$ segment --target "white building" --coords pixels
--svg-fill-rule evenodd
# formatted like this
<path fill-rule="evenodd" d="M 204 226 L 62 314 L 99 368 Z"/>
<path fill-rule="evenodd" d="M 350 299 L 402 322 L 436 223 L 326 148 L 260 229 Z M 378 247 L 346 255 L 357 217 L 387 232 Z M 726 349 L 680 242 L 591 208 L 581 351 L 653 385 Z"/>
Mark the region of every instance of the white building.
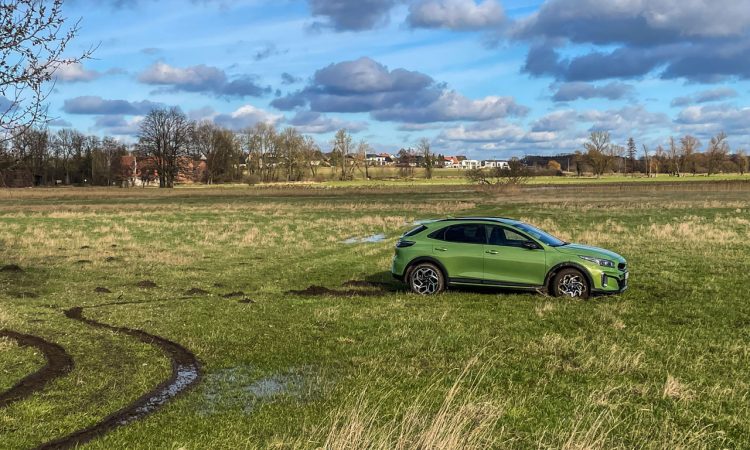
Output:
<path fill-rule="evenodd" d="M 481 161 L 481 167 L 484 168 L 493 168 L 508 169 L 510 168 L 508 162 L 509 161 L 499 160 L 485 160 Z"/>
<path fill-rule="evenodd" d="M 480 168 L 481 164 L 479 160 L 473 160 L 468 159 L 461 161 L 460 165 L 461 169 L 475 169 Z"/>

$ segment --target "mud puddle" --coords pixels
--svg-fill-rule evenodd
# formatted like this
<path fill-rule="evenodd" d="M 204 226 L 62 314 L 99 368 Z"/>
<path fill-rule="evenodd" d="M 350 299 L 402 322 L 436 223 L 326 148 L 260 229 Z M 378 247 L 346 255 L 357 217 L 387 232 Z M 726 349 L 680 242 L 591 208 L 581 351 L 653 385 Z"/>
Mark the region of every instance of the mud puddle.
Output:
<path fill-rule="evenodd" d="M 12 387 L 4 392 L 0 393 L 0 408 L 6 407 L 15 402 L 23 399 L 44 388 L 47 383 L 70 372 L 74 364 L 72 359 L 63 347 L 36 336 L 23 334 L 8 330 L 0 330 L 0 336 L 15 340 L 21 347 L 32 347 L 40 351 L 46 360 L 46 364 L 35 372 L 26 376 Z"/>
<path fill-rule="evenodd" d="M 119 333 L 125 334 L 147 344 L 156 346 L 170 359 L 172 368 L 170 378 L 164 381 L 129 405 L 111 414 L 95 424 L 66 436 L 41 445 L 37 449 L 63 449 L 72 448 L 101 436 L 113 429 L 143 418 L 158 409 L 170 400 L 194 386 L 201 379 L 201 370 L 199 362 L 193 353 L 176 343 L 152 334 L 139 330 L 109 325 L 85 318 L 82 313 L 84 308 L 76 307 L 65 311 L 66 317 L 86 324 L 96 328 L 106 329 Z"/>

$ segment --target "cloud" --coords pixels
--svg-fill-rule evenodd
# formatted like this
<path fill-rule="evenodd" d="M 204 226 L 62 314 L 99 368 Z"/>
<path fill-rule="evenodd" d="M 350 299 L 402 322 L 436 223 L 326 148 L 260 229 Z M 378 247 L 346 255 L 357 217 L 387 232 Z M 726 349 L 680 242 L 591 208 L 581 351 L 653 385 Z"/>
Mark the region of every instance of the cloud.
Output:
<path fill-rule="evenodd" d="M 302 78 L 294 76 L 286 72 L 285 72 L 281 74 L 282 85 L 289 85 L 298 83 L 302 81 Z"/>
<path fill-rule="evenodd" d="M 324 21 L 315 23 L 315 27 L 328 27 L 338 31 L 357 31 L 368 30 L 387 23 L 389 13 L 399 0 L 359 0 L 355 1 L 347 0 L 308 0 L 312 15 L 318 17 L 325 17 Z"/>
<path fill-rule="evenodd" d="M 528 41 L 532 44 L 523 70 L 535 76 L 552 76 L 559 80 L 572 81 L 589 81 L 613 78 L 638 78 L 655 71 L 664 79 L 684 78 L 691 81 L 712 82 L 730 77 L 750 78 L 750 10 L 745 3 L 732 0 L 703 1 L 653 0 L 623 0 L 615 2 L 606 2 L 595 0 L 547 0 L 537 12 L 515 22 L 508 34 L 511 38 Z M 559 49 L 580 48 L 585 52 L 572 52 L 575 56 L 562 58 Z"/>
<path fill-rule="evenodd" d="M 447 128 L 439 135 L 439 139 L 451 141 L 472 142 L 518 142 L 526 133 L 519 125 L 505 123 L 501 120 L 494 120 L 492 121 L 482 122 L 466 126 L 462 124 L 456 127 Z"/>
<path fill-rule="evenodd" d="M 235 131 L 239 131 L 255 125 L 259 123 L 277 124 L 283 119 L 282 115 L 273 114 L 249 104 L 240 107 L 229 113 L 219 113 L 209 106 L 188 112 L 188 117 L 192 120 L 202 121 L 207 120 L 211 121 L 218 125 L 228 128 Z"/>
<path fill-rule="evenodd" d="M 144 84 L 163 86 L 170 92 L 192 92 L 209 94 L 219 97 L 234 97 L 241 98 L 249 96 L 258 97 L 273 92 L 269 86 L 264 87 L 257 84 L 252 76 L 241 76 L 230 81 L 224 71 L 215 67 L 203 65 L 190 66 L 184 68 L 174 67 L 162 62 L 156 62 L 138 75 L 138 80 Z"/>
<path fill-rule="evenodd" d="M 726 87 L 714 88 L 716 89 L 705 90 L 689 96 L 683 96 L 674 98 L 671 103 L 671 106 L 685 106 L 698 103 L 705 103 L 724 100 L 731 98 L 737 97 L 738 93 L 734 89 Z"/>
<path fill-rule="evenodd" d="M 56 118 L 47 122 L 47 126 L 48 125 L 52 127 L 72 127 L 72 123 L 66 120 L 60 118 Z"/>
<path fill-rule="evenodd" d="M 275 44 L 271 43 L 265 45 L 257 51 L 253 56 L 253 61 L 259 61 L 267 59 L 273 56 L 283 54 L 288 51 L 283 51 L 279 50 Z"/>
<path fill-rule="evenodd" d="M 92 81 L 100 77 L 102 74 L 94 70 L 88 70 L 80 63 L 74 63 L 70 64 L 64 64 L 59 66 L 53 73 L 53 78 L 57 81 L 66 83 L 85 82 Z"/>
<path fill-rule="evenodd" d="M 502 6 L 495 0 L 484 0 L 477 4 L 474 0 L 422 0 L 411 4 L 407 21 L 413 28 L 441 28 L 460 31 L 465 30 L 476 30 L 497 27 L 504 23 L 506 19 Z"/>
<path fill-rule="evenodd" d="M 562 110 L 558 111 L 555 111 L 538 119 L 532 123 L 532 132 L 540 132 L 561 131 L 573 128 L 576 123 L 577 117 L 577 112 L 574 110 Z"/>
<path fill-rule="evenodd" d="M 513 98 L 491 96 L 476 100 L 469 99 L 422 73 L 399 68 L 391 70 L 366 56 L 357 60 L 332 64 L 316 72 L 310 84 L 303 89 L 272 101 L 272 106 L 282 110 L 290 110 L 308 105 L 311 111 L 351 113 L 369 112 L 375 120 L 420 123 L 465 120 L 474 121 L 505 117 L 510 115 L 523 116 L 529 109 L 516 103 Z"/>
<path fill-rule="evenodd" d="M 94 129 L 102 131 L 107 135 L 126 136 L 134 136 L 138 134 L 140 125 L 143 119 L 142 115 L 134 117 L 129 120 L 120 115 L 113 115 L 111 116 L 100 116 L 95 118 Z"/>
<path fill-rule="evenodd" d="M 564 102 L 573 101 L 579 99 L 605 98 L 611 100 L 617 100 L 621 99 L 629 94 L 633 91 L 633 86 L 624 83 L 614 82 L 604 85 L 596 86 L 586 82 L 569 82 L 556 85 L 556 91 L 551 99 L 556 102 Z"/>
<path fill-rule="evenodd" d="M 300 111 L 288 122 L 303 133 L 312 133 L 316 134 L 332 132 L 344 128 L 353 133 L 365 130 L 368 126 L 366 122 L 345 121 L 340 119 L 328 117 L 320 113 L 311 111 Z"/>
<path fill-rule="evenodd" d="M 115 115 L 143 115 L 155 108 L 163 107 L 165 105 L 147 100 L 131 102 L 126 100 L 110 100 L 97 96 L 82 96 L 64 100 L 63 111 L 69 114 Z"/>
<path fill-rule="evenodd" d="M 631 105 L 619 109 L 601 110 L 588 110 L 579 113 L 578 120 L 582 122 L 588 122 L 592 124 L 587 131 L 607 131 L 611 133 L 616 137 L 624 137 L 634 133 L 645 134 L 656 128 L 664 127 L 669 125 L 670 121 L 666 114 L 650 112 L 642 105 Z"/>
<path fill-rule="evenodd" d="M 712 105 L 690 106 L 682 110 L 675 119 L 675 123 L 679 126 L 680 131 L 703 136 L 714 134 L 720 131 L 724 131 L 728 133 L 731 138 L 734 135 L 745 135 L 750 133 L 750 107 L 738 107 L 726 104 L 710 104 Z"/>

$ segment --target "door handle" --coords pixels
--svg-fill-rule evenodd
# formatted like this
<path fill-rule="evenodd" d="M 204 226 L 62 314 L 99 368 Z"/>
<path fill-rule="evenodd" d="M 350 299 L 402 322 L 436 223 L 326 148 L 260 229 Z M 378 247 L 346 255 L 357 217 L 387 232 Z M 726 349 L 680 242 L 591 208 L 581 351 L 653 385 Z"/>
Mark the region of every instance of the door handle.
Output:
<path fill-rule="evenodd" d="M 436 251 L 440 251 L 442 252 L 447 251 L 447 248 L 437 247 L 439 248 L 435 248 Z"/>
<path fill-rule="evenodd" d="M 487 250 L 489 251 L 484 252 L 488 254 L 495 255 L 499 253 L 499 252 L 495 250 Z"/>

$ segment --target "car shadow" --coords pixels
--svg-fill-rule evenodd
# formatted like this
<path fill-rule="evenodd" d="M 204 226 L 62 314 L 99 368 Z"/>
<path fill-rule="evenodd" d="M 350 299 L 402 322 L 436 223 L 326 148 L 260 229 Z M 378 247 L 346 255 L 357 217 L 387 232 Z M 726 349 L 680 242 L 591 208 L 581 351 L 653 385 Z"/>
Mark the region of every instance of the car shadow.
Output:
<path fill-rule="evenodd" d="M 449 287 L 448 292 L 457 292 L 472 293 L 484 295 L 497 295 L 508 294 L 538 296 L 543 294 L 525 289 L 520 289 L 504 288 L 492 286 L 467 286 L 462 285 L 458 286 L 453 286 Z M 372 286 L 376 286 L 384 291 L 393 292 L 410 292 L 406 284 L 395 279 L 389 271 L 382 271 L 367 275 L 361 283 L 368 283 Z M 346 283 L 352 283 L 351 281 Z"/>

